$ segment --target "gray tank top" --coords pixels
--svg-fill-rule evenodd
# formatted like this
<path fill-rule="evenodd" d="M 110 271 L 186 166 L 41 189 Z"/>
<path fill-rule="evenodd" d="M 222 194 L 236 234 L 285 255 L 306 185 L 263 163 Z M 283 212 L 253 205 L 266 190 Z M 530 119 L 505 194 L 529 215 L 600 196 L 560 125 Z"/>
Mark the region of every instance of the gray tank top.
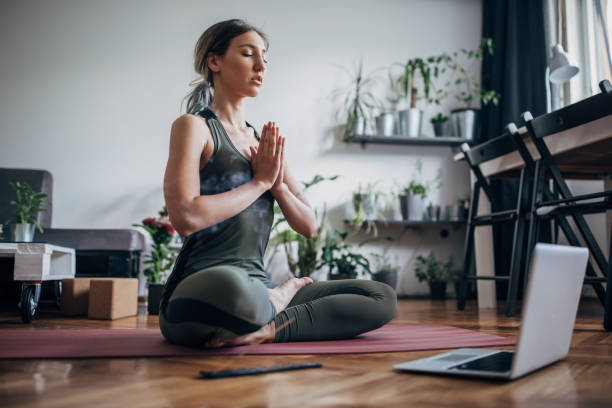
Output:
<path fill-rule="evenodd" d="M 164 309 L 173 291 L 181 280 L 193 273 L 206 268 L 218 265 L 233 265 L 241 267 L 251 276 L 266 280 L 267 276 L 264 270 L 263 259 L 274 217 L 273 209 L 274 199 L 270 191 L 266 191 L 248 207 L 240 213 L 219 223 L 193 233 L 186 237 L 173 269 L 164 288 L 161 298 L 161 308 Z M 219 194 L 233 189 L 253 179 L 253 171 L 250 162 L 234 146 L 218 118 L 210 109 L 206 108 L 198 113 L 206 119 L 211 131 L 214 144 L 214 153 L 199 173 L 200 179 L 200 195 Z M 256 139 L 260 139 L 254 127 Z M 248 127 L 253 127 L 247 122 Z"/>

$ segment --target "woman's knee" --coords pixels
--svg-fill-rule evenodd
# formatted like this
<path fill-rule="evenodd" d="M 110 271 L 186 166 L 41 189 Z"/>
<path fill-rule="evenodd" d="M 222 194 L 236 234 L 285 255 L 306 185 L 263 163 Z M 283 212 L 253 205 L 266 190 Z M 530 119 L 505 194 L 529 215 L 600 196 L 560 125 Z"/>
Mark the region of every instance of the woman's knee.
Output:
<path fill-rule="evenodd" d="M 397 295 L 395 290 L 389 285 L 385 283 L 375 281 L 371 281 L 375 286 L 377 304 L 379 309 L 380 318 L 383 324 L 387 323 L 393 319 L 397 314 Z"/>
<path fill-rule="evenodd" d="M 178 298 L 207 299 L 214 299 L 220 296 L 233 298 L 235 294 L 239 295 L 244 286 L 244 280 L 249 278 L 247 273 L 237 268 L 225 266 L 218 266 L 205 269 L 194 273 L 186 277 L 178 284 L 169 300 L 171 301 Z"/>
<path fill-rule="evenodd" d="M 223 265 L 206 269 L 195 273 L 182 280 L 173 292 L 170 302 L 180 299 L 191 299 L 203 302 L 230 315 L 253 324 L 261 326 L 269 322 L 274 316 L 274 309 L 269 300 L 267 289 L 262 283 L 255 279 L 250 277 L 246 271 L 234 266 Z"/>

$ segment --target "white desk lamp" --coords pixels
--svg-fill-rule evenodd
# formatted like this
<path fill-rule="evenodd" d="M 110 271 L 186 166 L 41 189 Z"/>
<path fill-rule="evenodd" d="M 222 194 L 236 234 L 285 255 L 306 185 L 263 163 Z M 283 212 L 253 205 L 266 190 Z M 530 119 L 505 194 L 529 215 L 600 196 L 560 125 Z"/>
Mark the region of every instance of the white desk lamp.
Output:
<path fill-rule="evenodd" d="M 551 112 L 551 95 L 550 83 L 557 85 L 568 81 L 573 77 L 578 74 L 579 70 L 578 66 L 570 64 L 568 55 L 560 44 L 556 44 L 552 49 L 552 56 L 549 61 L 547 69 L 547 86 L 548 90 L 547 97 L 547 111 Z M 559 107 L 557 99 L 552 109 L 555 110 Z"/>

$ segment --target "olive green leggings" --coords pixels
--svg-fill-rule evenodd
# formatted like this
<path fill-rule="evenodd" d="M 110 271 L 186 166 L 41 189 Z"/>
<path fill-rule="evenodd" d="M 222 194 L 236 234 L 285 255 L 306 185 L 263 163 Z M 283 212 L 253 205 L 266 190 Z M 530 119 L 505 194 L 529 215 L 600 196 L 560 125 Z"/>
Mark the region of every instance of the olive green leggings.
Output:
<path fill-rule="evenodd" d="M 397 303 L 395 291 L 388 285 L 374 281 L 353 279 L 315 282 L 305 286 L 298 291 L 286 309 L 277 314 L 269 299 L 266 284 L 270 285 L 269 281 L 250 276 L 245 270 L 235 266 L 223 265 L 205 269 L 192 274 L 182 280 L 174 290 L 166 307 L 160 311 L 160 326 L 163 336 L 171 343 L 193 346 L 203 346 L 211 337 L 230 338 L 253 332 L 273 320 L 277 329 L 275 342 L 307 341 L 345 339 L 381 327 L 396 315 Z"/>

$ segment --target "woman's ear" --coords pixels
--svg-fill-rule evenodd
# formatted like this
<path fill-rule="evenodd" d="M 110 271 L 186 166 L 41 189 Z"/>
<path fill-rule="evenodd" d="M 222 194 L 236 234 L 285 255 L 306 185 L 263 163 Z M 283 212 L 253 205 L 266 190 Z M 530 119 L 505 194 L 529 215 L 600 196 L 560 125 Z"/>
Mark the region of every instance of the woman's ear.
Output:
<path fill-rule="evenodd" d="M 220 68 L 220 58 L 215 54 L 211 52 L 211 53 L 208 54 L 207 59 L 207 64 L 209 68 L 212 72 L 219 72 Z"/>

